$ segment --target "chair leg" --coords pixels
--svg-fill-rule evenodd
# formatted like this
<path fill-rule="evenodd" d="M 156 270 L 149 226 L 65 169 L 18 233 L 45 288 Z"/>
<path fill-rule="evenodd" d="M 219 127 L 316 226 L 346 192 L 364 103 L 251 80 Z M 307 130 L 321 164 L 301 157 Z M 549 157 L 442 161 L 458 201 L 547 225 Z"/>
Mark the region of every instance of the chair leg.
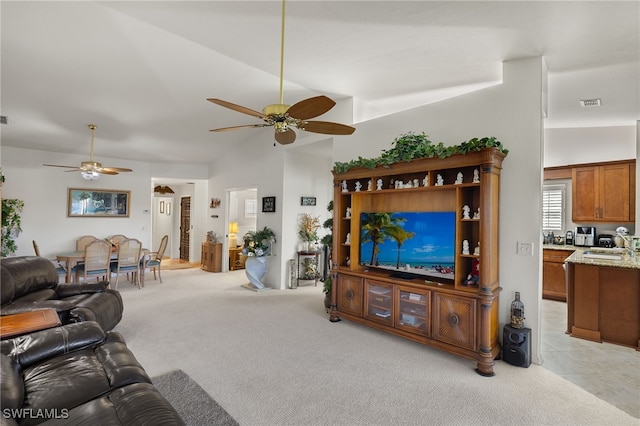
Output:
<path fill-rule="evenodd" d="M 157 269 L 158 269 L 158 275 L 160 283 L 164 282 L 162 280 L 161 273 L 161 269 L 160 264 Z"/>

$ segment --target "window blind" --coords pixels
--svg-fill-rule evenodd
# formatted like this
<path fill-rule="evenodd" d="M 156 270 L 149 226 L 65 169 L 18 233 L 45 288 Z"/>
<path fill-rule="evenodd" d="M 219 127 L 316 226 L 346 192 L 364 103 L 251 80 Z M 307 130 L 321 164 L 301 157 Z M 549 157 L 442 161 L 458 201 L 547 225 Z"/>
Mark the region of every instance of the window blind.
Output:
<path fill-rule="evenodd" d="M 544 231 L 562 231 L 564 228 L 564 203 L 565 185 L 543 185 L 542 208 L 543 215 L 542 220 L 542 226 Z"/>

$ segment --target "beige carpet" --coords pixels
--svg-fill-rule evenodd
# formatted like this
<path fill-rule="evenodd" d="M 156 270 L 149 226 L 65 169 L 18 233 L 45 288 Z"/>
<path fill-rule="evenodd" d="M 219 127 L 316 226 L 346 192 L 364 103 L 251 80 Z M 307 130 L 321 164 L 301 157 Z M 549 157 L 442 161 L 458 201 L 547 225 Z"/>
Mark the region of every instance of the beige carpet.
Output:
<path fill-rule="evenodd" d="M 193 263 L 180 259 L 163 259 L 161 263 L 161 267 L 163 271 L 166 270 L 177 270 L 195 268 L 200 268 L 201 264 L 199 263 Z"/>
<path fill-rule="evenodd" d="M 241 425 L 610 425 L 639 425 L 638 420 L 540 366 L 521 369 L 497 360 L 495 377 L 485 378 L 474 373 L 475 363 L 434 349 L 346 321 L 330 323 L 324 310 L 321 287 L 304 286 L 297 289 L 256 293 L 240 287 L 247 281 L 243 271 L 211 273 L 196 269 L 163 272 L 164 284 L 152 280 L 141 290 L 129 285 L 122 288 L 125 309 L 123 321 L 115 328 L 123 334 L 136 357 L 153 377 L 179 368 L 187 373 Z"/>

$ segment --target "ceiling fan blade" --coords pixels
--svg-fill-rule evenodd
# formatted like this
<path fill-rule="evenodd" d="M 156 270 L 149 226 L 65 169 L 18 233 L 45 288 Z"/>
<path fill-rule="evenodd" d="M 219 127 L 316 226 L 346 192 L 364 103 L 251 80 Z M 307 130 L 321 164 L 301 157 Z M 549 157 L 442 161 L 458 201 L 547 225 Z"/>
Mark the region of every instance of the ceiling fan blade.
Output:
<path fill-rule="evenodd" d="M 78 169 L 78 167 L 76 166 L 57 165 L 50 164 L 43 164 L 43 166 L 58 167 L 65 168 Z"/>
<path fill-rule="evenodd" d="M 262 119 L 266 118 L 262 113 L 242 106 L 235 104 L 222 100 L 214 98 L 208 98 L 207 100 L 218 105 L 231 109 L 235 111 L 250 115 Z"/>
<path fill-rule="evenodd" d="M 235 130 L 245 128 L 251 128 L 262 127 L 271 126 L 268 124 L 255 124 L 251 125 L 244 125 L 228 127 L 213 129 L 212 129 L 208 131 L 214 132 L 218 132 Z"/>
<path fill-rule="evenodd" d="M 296 133 L 290 128 L 289 127 L 286 131 L 282 132 L 275 132 L 275 140 L 279 143 L 284 145 L 289 144 L 294 142 L 296 138 Z"/>
<path fill-rule="evenodd" d="M 287 114 L 291 117 L 301 120 L 305 120 L 316 117 L 325 113 L 335 106 L 335 101 L 325 96 L 320 96 L 314 97 L 303 100 L 293 105 L 287 110 Z"/>
<path fill-rule="evenodd" d="M 115 172 L 116 174 L 120 172 L 132 172 L 132 169 L 125 168 L 111 167 L 102 167 L 102 168 L 97 171 L 101 173 L 102 173 L 106 171 L 109 172 Z"/>
<path fill-rule="evenodd" d="M 311 121 L 300 124 L 298 127 L 302 130 L 317 133 L 339 135 L 349 135 L 353 133 L 356 129 L 353 127 L 338 123 L 329 122 L 323 121 Z"/>
<path fill-rule="evenodd" d="M 117 175 L 118 173 L 118 172 L 113 170 L 109 170 L 109 168 L 102 168 L 104 169 L 97 170 L 96 169 L 97 173 L 108 175 Z"/>

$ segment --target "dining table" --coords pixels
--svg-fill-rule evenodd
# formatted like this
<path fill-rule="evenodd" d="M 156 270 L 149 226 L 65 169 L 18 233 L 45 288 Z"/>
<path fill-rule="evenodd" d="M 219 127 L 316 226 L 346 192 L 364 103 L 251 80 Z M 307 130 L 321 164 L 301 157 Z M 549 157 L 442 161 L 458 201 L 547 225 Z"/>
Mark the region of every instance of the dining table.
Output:
<path fill-rule="evenodd" d="M 61 262 L 65 262 L 66 274 L 65 279 L 65 283 L 68 283 L 72 282 L 72 268 L 79 262 L 84 260 L 85 252 L 83 251 L 74 251 L 70 252 L 62 253 L 55 255 L 57 260 Z M 145 258 L 149 253 L 149 248 L 141 248 L 141 260 Z M 117 259 L 118 254 L 117 251 L 113 251 L 110 259 Z"/>

